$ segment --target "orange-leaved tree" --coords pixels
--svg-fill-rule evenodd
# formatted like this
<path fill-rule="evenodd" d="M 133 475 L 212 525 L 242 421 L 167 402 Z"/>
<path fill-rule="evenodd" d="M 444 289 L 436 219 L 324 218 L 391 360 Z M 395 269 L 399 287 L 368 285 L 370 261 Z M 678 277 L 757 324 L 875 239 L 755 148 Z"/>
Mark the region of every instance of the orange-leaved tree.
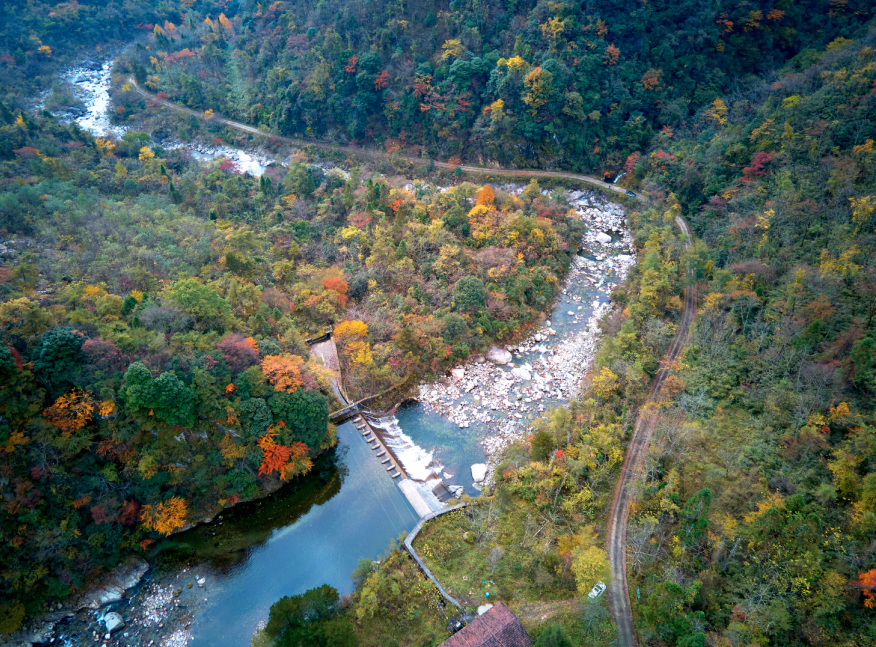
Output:
<path fill-rule="evenodd" d="M 187 503 L 182 497 L 174 496 L 166 501 L 153 505 L 145 505 L 142 510 L 142 519 L 144 526 L 163 535 L 169 535 L 185 526 L 187 514 Z"/>
<path fill-rule="evenodd" d="M 276 391 L 284 391 L 293 394 L 303 383 L 301 368 L 303 360 L 299 357 L 285 353 L 281 355 L 273 355 L 265 357 L 261 363 L 262 370 L 266 378 Z"/>
<path fill-rule="evenodd" d="M 73 389 L 70 393 L 61 396 L 49 407 L 44 412 L 45 418 L 53 425 L 58 428 L 66 435 L 84 427 L 93 419 L 95 404 L 90 395 L 85 391 Z"/>
<path fill-rule="evenodd" d="M 864 605 L 868 608 L 872 608 L 876 607 L 876 569 L 872 569 L 868 571 L 860 573 L 858 579 L 854 581 L 853 585 L 862 591 L 864 598 Z"/>
<path fill-rule="evenodd" d="M 490 185 L 485 185 L 478 193 L 476 200 L 476 206 L 485 206 L 490 207 L 493 205 L 495 198 L 495 193 L 493 189 Z"/>
<path fill-rule="evenodd" d="M 618 62 L 620 55 L 620 50 L 614 44 L 610 44 L 606 50 L 606 63 L 609 65 L 614 65 Z"/>
<path fill-rule="evenodd" d="M 330 276 L 322 280 L 322 286 L 327 290 L 332 290 L 339 293 L 345 296 L 349 288 L 348 284 L 342 277 L 334 276 Z"/>
<path fill-rule="evenodd" d="M 277 444 L 274 437 L 277 433 L 277 427 L 285 428 L 285 423 L 281 422 L 269 428 L 265 435 L 260 438 L 257 444 L 263 451 L 263 458 L 258 473 L 260 475 L 267 475 L 279 470 L 281 480 L 285 480 L 290 476 L 294 476 L 309 471 L 312 466 L 312 462 L 308 456 L 308 448 L 305 443 L 297 442 L 287 446 Z"/>

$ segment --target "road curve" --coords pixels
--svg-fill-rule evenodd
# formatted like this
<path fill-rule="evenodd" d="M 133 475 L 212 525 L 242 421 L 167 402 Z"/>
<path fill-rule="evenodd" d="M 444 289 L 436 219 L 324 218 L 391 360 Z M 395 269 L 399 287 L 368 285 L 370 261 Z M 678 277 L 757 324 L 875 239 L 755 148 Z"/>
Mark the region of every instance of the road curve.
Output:
<path fill-rule="evenodd" d="M 688 339 L 690 327 L 696 313 L 696 287 L 693 277 L 689 277 L 689 284 L 685 289 L 684 310 L 678 330 L 661 363 L 661 367 L 653 380 L 647 401 L 642 406 L 613 497 L 610 510 L 606 540 L 606 547 L 611 570 L 611 581 L 608 588 L 608 604 L 618 628 L 618 647 L 637 647 L 629 595 L 626 566 L 626 539 L 628 518 L 630 506 L 636 495 L 634 485 L 638 478 L 649 445 L 651 434 L 656 423 L 656 404 L 664 380 L 670 373 L 672 364 L 678 359 Z M 692 238 L 688 224 L 680 217 L 676 217 L 676 224 L 686 237 L 685 248 L 689 248 L 692 243 Z"/>
<path fill-rule="evenodd" d="M 266 132 L 254 127 L 214 114 L 211 119 L 216 122 L 249 134 L 259 135 L 301 147 L 309 146 L 324 150 L 336 151 L 382 159 L 395 159 L 418 165 L 433 165 L 438 168 L 455 169 L 455 165 L 426 158 L 390 154 L 382 151 L 354 146 L 345 146 L 313 140 L 287 137 Z M 624 195 L 627 189 L 602 181 L 592 176 L 559 171 L 493 168 L 467 165 L 460 165 L 459 168 L 464 172 L 478 174 L 489 174 L 518 177 L 541 177 L 570 179 L 594 185 L 600 188 Z M 140 87 L 133 76 L 129 76 L 128 83 L 140 94 L 150 99 L 155 103 L 181 113 L 203 118 L 203 114 L 162 98 Z M 644 196 L 636 195 L 636 199 L 641 202 L 648 202 Z"/>

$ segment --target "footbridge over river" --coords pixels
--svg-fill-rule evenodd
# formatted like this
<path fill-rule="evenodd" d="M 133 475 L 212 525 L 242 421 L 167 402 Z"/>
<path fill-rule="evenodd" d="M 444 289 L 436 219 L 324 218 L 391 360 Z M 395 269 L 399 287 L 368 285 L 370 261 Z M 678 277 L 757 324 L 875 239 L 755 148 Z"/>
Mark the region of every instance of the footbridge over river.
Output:
<path fill-rule="evenodd" d="M 324 334 L 318 337 L 306 340 L 312 355 L 321 359 L 324 365 L 332 371 L 331 386 L 337 398 L 345 406 L 329 415 L 329 420 L 336 425 L 351 420 L 373 451 L 375 458 L 381 462 L 391 478 L 398 479 L 397 484 L 404 495 L 416 512 L 421 518 L 444 508 L 444 502 L 453 496 L 442 481 L 434 488 L 428 483 L 410 477 L 391 446 L 386 430 L 388 425 L 380 423 L 380 419 L 369 412 L 364 406 L 378 398 L 377 394 L 352 403 L 344 388 L 342 370 L 335 342 L 329 327 Z"/>

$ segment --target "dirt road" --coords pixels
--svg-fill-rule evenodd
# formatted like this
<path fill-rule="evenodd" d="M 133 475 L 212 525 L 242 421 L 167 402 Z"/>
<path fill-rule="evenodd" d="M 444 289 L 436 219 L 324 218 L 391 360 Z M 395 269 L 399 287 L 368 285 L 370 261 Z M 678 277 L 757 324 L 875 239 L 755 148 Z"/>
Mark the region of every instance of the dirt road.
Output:
<path fill-rule="evenodd" d="M 657 419 L 655 405 L 665 378 L 669 375 L 671 366 L 679 357 L 688 339 L 690 326 L 696 313 L 696 287 L 692 280 L 685 290 L 684 312 L 677 332 L 661 363 L 661 367 L 653 381 L 648 399 L 641 409 L 614 494 L 610 511 L 606 541 L 612 579 L 608 589 L 608 603 L 618 628 L 618 646 L 623 647 L 633 647 L 637 645 L 629 597 L 626 566 L 626 535 L 630 505 L 637 495 L 635 487 L 649 444 L 651 435 Z M 692 239 L 688 225 L 681 217 L 676 217 L 676 224 L 686 237 L 685 248 L 691 247 Z"/>
<path fill-rule="evenodd" d="M 240 131 L 273 139 L 301 147 L 309 146 L 324 150 L 336 151 L 382 159 L 395 159 L 418 165 L 433 165 L 438 168 L 455 169 L 455 165 L 426 158 L 392 155 L 382 151 L 354 146 L 345 146 L 313 140 L 294 138 L 276 135 L 242 123 L 214 114 L 212 120 Z M 626 189 L 607 183 L 592 176 L 558 171 L 492 168 L 467 165 L 459 165 L 462 171 L 475 174 L 487 174 L 517 177 L 534 177 L 565 178 L 591 184 L 622 195 L 626 193 Z M 140 87 L 132 75 L 127 80 L 137 92 L 158 104 L 181 113 L 203 118 L 203 114 L 157 96 Z M 636 199 L 643 202 L 648 200 L 643 196 L 637 195 Z"/>

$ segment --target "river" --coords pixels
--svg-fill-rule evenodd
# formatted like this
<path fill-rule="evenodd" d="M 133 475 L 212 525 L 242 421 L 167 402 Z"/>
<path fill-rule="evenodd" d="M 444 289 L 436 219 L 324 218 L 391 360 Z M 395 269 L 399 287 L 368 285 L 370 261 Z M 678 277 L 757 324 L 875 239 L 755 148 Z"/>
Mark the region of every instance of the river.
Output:
<path fill-rule="evenodd" d="M 270 605 L 285 595 L 294 595 L 327 582 L 344 594 L 352 591 L 351 575 L 360 558 L 377 559 L 394 539 L 411 530 L 418 517 L 352 423 L 338 427 L 338 449 L 320 460 L 311 475 L 261 501 L 240 506 L 207 524 L 164 540 L 151 557 L 150 581 L 128 600 L 113 607 L 126 617 L 130 639 L 170 647 L 237 647 L 248 645 L 253 631 L 266 619 Z M 590 192 L 572 192 L 569 201 L 592 227 L 582 243 L 586 256 L 578 256 L 564 290 L 549 318 L 525 341 L 511 348 L 510 361 L 502 366 L 478 358 L 457 369 L 445 381 L 421 387 L 420 401 L 401 407 L 396 416 L 382 422 L 393 429 L 392 444 L 410 474 L 464 487 L 472 495 L 481 487 L 472 478 L 471 465 L 489 462 L 504 446 L 522 436 L 533 418 L 574 396 L 596 348 L 595 322 L 607 307 L 611 287 L 621 281 L 632 262 L 632 242 L 625 230 L 623 209 Z M 121 136 L 125 129 L 112 125 L 108 116 L 111 61 L 92 68 L 78 68 L 65 74 L 85 104 L 85 113 L 68 117 L 97 136 Z M 243 170 L 258 175 L 269 161 L 257 153 L 178 142 L 200 160 L 220 156 L 236 160 Z M 88 644 L 102 632 L 98 624 L 106 609 L 87 618 L 88 626 L 68 627 L 67 644 Z M 170 593 L 178 586 L 182 589 L 177 599 Z M 507 186 L 505 190 L 520 191 L 521 186 Z"/>
<path fill-rule="evenodd" d="M 298 594 L 327 582 L 345 595 L 352 591 L 351 575 L 361 557 L 374 559 L 387 550 L 390 540 L 410 531 L 419 518 L 351 422 L 338 426 L 339 443 L 332 463 L 304 479 L 302 484 L 255 504 L 225 514 L 212 523 L 166 539 L 158 558 L 150 560 L 162 571 L 169 572 L 185 568 L 192 569 L 207 580 L 202 591 L 209 600 L 198 605 L 190 644 L 194 647 L 246 645 L 259 622 L 265 620 L 269 607 L 282 596 Z"/>

